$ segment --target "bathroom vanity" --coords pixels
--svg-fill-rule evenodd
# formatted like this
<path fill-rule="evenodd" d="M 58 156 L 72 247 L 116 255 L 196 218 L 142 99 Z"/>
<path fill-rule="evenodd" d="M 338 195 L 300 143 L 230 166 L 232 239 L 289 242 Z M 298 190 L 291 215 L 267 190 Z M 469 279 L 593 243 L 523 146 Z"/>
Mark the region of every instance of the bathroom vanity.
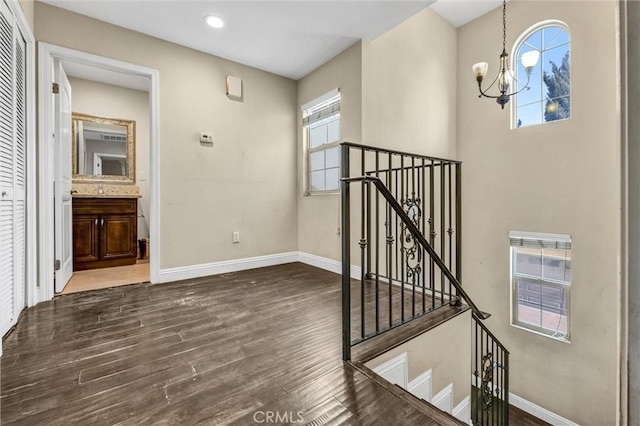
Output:
<path fill-rule="evenodd" d="M 73 137 L 72 156 L 73 183 L 72 188 L 73 267 L 74 271 L 136 264 L 137 254 L 138 200 L 140 196 L 139 188 L 135 185 L 135 122 L 130 120 L 107 118 L 78 113 L 73 113 L 72 132 Z"/>
<path fill-rule="evenodd" d="M 114 198 L 110 197 L 73 197 L 73 239 L 74 271 L 136 264 L 137 255 L 137 197 Z"/>

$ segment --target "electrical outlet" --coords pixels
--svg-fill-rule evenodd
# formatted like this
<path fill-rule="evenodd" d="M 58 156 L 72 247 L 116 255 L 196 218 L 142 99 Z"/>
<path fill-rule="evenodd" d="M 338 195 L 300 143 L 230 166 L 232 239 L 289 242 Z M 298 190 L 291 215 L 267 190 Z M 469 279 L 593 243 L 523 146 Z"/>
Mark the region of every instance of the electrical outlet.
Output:
<path fill-rule="evenodd" d="M 240 232 L 238 231 L 236 231 L 232 233 L 232 239 L 233 243 L 239 243 L 240 241 Z"/>
<path fill-rule="evenodd" d="M 146 181 L 147 177 L 146 176 L 146 172 L 144 171 L 140 171 L 139 176 L 140 181 Z"/>

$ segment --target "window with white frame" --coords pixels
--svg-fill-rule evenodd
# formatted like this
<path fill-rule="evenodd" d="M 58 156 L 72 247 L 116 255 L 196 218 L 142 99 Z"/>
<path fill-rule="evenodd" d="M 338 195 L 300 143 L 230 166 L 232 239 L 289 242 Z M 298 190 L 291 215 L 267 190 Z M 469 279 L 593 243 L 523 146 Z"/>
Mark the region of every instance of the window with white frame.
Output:
<path fill-rule="evenodd" d="M 304 138 L 306 143 L 307 185 L 308 194 L 338 191 L 340 187 L 340 165 L 339 161 L 340 123 L 340 92 L 336 89 L 302 107 L 303 113 Z"/>
<path fill-rule="evenodd" d="M 528 90 L 524 90 L 516 95 L 514 106 L 514 127 L 522 127 L 570 118 L 570 34 L 567 26 L 559 21 L 546 21 L 538 24 L 526 31 L 515 45 L 513 58 L 516 81 L 524 83 L 527 79 L 525 70 L 521 60 L 523 54 L 532 51 L 539 51 L 540 59 L 532 71 Z"/>
<path fill-rule="evenodd" d="M 564 341 L 570 341 L 569 317 L 570 313 L 571 265 L 571 236 L 561 234 L 548 234 L 511 231 L 510 235 L 511 267 L 512 325 L 533 331 Z"/>

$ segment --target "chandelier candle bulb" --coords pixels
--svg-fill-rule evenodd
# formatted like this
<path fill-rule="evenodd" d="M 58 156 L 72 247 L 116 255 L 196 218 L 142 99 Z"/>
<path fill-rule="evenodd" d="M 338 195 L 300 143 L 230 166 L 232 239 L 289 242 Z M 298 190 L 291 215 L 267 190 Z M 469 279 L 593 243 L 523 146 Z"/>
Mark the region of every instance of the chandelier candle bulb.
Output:
<path fill-rule="evenodd" d="M 535 66 L 538 62 L 540 56 L 540 52 L 536 50 L 535 50 L 524 53 L 523 56 L 522 54 L 521 61 L 523 66 L 527 72 L 530 72 Z"/>
<path fill-rule="evenodd" d="M 488 63 L 486 62 L 481 62 L 473 65 L 472 69 L 475 76 L 477 78 L 483 79 L 485 76 L 488 70 Z"/>

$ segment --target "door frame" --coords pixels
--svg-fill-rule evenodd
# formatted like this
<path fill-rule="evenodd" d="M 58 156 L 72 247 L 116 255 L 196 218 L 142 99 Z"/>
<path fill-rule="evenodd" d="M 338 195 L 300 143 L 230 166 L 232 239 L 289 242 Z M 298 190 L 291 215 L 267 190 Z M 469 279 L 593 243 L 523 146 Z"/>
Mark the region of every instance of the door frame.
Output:
<path fill-rule="evenodd" d="M 53 163 L 54 157 L 52 140 L 54 126 L 53 117 L 53 95 L 51 90 L 44 90 L 41 88 L 51 88 L 53 83 L 52 60 L 56 59 L 66 62 L 73 62 L 122 73 L 149 78 L 150 163 L 149 167 L 150 195 L 150 216 L 149 221 L 150 243 L 150 283 L 159 283 L 160 249 L 160 207 L 159 112 L 159 70 L 145 67 L 43 42 L 38 42 L 38 81 L 40 90 L 38 94 L 39 142 L 38 150 L 39 158 L 38 202 L 39 208 L 38 214 L 39 260 L 39 301 L 51 300 L 54 295 L 54 243 L 53 192 L 54 172 Z"/>

